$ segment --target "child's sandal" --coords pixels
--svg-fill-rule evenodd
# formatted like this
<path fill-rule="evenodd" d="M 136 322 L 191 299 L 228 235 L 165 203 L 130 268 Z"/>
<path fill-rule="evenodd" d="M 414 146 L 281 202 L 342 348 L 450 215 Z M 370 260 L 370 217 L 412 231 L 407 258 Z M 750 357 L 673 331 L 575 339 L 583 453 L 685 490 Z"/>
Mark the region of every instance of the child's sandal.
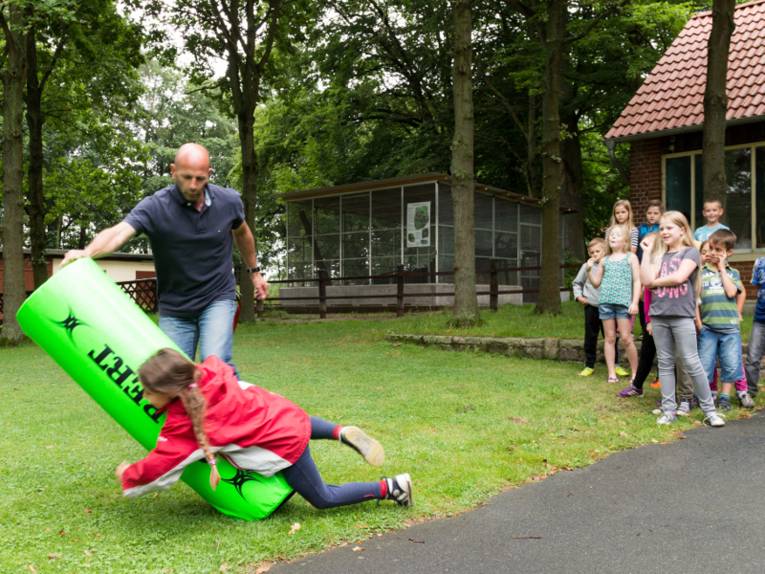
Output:
<path fill-rule="evenodd" d="M 619 383 L 619 378 L 615 376 L 613 377 L 609 376 L 607 380 L 608 383 L 610 384 Z"/>

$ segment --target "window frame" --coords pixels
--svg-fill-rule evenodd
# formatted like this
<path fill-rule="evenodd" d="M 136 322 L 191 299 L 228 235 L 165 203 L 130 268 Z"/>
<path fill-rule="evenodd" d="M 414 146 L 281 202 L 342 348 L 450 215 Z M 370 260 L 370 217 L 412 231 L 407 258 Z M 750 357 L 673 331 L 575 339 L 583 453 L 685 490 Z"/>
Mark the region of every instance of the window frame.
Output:
<path fill-rule="evenodd" d="M 756 199 L 757 181 L 756 157 L 758 149 L 765 151 L 765 141 L 760 141 L 723 147 L 725 153 L 741 149 L 750 148 L 750 170 L 751 174 L 750 205 L 751 215 L 750 222 L 751 248 L 734 249 L 734 253 L 746 253 L 765 252 L 765 245 L 757 248 L 757 203 Z M 696 157 L 704 155 L 701 148 L 687 151 L 665 154 L 661 155 L 661 196 L 663 205 L 667 204 L 667 160 L 682 157 L 690 157 L 690 178 L 691 186 L 690 195 L 691 227 L 694 231 L 700 225 L 696 220 L 696 171 L 695 167 Z"/>
<path fill-rule="evenodd" d="M 345 276 L 345 257 L 343 241 L 344 236 L 349 233 L 361 233 L 362 229 L 348 232 L 344 229 L 344 198 L 355 199 L 366 196 L 369 202 L 368 223 L 366 230 L 368 238 L 368 253 L 367 264 L 368 274 L 372 275 L 375 258 L 372 245 L 372 221 L 373 207 L 372 194 L 379 191 L 398 192 L 400 212 L 399 226 L 400 232 L 400 244 L 396 259 L 403 265 L 405 261 L 405 220 L 406 188 L 434 184 L 434 197 L 432 213 L 434 217 L 434 236 L 433 253 L 435 261 L 434 269 L 436 273 L 435 282 L 440 284 L 445 280 L 436 274 L 441 271 L 441 255 L 439 247 L 440 233 L 440 203 L 447 198 L 441 196 L 441 192 L 452 194 L 451 186 L 443 189 L 438 180 L 429 180 L 413 184 L 405 184 L 398 186 L 382 186 L 362 191 L 343 194 L 339 194 L 338 229 L 334 233 L 316 234 L 315 202 L 320 199 L 331 198 L 336 196 L 316 197 L 287 203 L 286 226 L 286 243 L 287 247 L 285 257 L 286 269 L 289 277 L 290 262 L 289 240 L 300 236 L 292 234 L 289 211 L 301 203 L 310 206 L 311 220 L 311 234 L 302 238 L 310 240 L 310 267 L 316 275 L 315 245 L 317 238 L 327 235 L 337 235 L 339 243 L 339 258 L 327 261 L 339 261 L 340 278 Z M 492 255 L 480 258 L 493 258 L 502 261 L 514 261 L 520 266 L 523 255 L 521 236 L 524 227 L 539 235 L 539 254 L 540 258 L 543 240 L 541 206 L 527 206 L 539 210 L 539 222 L 524 221 L 522 217 L 523 205 L 510 199 L 500 198 L 494 193 L 477 190 L 475 192 L 491 199 L 491 228 L 476 228 L 476 230 L 490 231 L 492 239 Z M 515 231 L 498 230 L 496 225 L 497 209 L 497 201 L 507 201 L 515 206 Z M 498 233 L 514 235 L 516 239 L 516 259 L 496 256 L 496 237 Z M 539 271 L 525 272 L 512 272 L 517 274 L 518 284 L 522 279 L 538 279 Z M 454 225 L 442 224 L 453 229 Z M 373 280 L 369 278 L 368 283 L 372 284 Z M 351 258 L 355 261 L 362 258 Z"/>

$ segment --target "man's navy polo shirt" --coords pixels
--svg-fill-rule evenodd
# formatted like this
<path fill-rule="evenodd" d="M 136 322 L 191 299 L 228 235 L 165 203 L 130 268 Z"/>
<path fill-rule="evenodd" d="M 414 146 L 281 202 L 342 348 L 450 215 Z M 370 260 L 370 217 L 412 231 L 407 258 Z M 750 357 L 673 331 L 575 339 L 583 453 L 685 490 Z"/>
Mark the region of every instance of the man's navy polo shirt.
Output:
<path fill-rule="evenodd" d="M 208 184 L 206 190 L 210 202 L 200 212 L 184 198 L 175 185 L 168 186 L 141 200 L 124 220 L 139 233 L 148 235 L 154 256 L 157 275 L 160 315 L 190 317 L 198 314 L 211 303 L 220 300 L 234 300 L 236 296 L 232 257 L 233 238 L 231 232 L 244 222 L 244 209 L 240 195 L 234 190 Z"/>

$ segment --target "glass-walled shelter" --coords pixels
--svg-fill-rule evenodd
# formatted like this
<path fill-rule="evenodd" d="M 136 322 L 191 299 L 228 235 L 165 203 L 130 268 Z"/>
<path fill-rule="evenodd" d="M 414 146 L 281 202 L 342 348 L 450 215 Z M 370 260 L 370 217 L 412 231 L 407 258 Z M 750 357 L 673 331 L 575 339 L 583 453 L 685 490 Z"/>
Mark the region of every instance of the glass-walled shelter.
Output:
<path fill-rule="evenodd" d="M 295 281 L 317 277 L 320 272 L 345 284 L 374 284 L 391 282 L 383 275 L 394 273 L 400 265 L 406 270 L 423 272 L 422 276 L 407 281 L 427 283 L 451 283 L 453 278 L 435 273 L 453 271 L 454 245 L 454 222 L 449 176 L 441 174 L 384 180 L 287 193 L 287 261 L 288 279 Z M 521 285 L 528 289 L 537 289 L 541 251 L 542 231 L 541 210 L 536 199 L 476 183 L 475 204 L 476 265 L 478 283 L 488 283 L 491 260 L 496 258 L 498 268 L 532 268 L 503 272 L 499 278 L 500 284 Z"/>

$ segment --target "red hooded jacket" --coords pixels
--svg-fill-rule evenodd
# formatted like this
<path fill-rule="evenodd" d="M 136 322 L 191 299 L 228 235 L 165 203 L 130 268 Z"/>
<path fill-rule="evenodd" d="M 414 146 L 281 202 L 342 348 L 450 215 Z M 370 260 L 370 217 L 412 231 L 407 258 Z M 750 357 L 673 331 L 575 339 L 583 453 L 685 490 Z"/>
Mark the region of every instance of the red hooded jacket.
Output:
<path fill-rule="evenodd" d="M 204 426 L 212 451 L 224 456 L 237 467 L 257 472 L 265 476 L 270 476 L 296 462 L 307 446 L 311 432 L 310 418 L 300 407 L 283 397 L 259 387 L 238 381 L 231 367 L 213 355 L 200 364 L 202 374 L 197 384 L 206 401 Z M 180 400 L 176 398 L 166 406 L 167 416 L 154 449 L 143 459 L 129 466 L 122 476 L 123 493 L 127 496 L 136 496 L 152 490 L 167 488 L 179 479 L 185 467 L 191 463 L 204 458 L 204 454 L 195 437 L 191 420 Z"/>

